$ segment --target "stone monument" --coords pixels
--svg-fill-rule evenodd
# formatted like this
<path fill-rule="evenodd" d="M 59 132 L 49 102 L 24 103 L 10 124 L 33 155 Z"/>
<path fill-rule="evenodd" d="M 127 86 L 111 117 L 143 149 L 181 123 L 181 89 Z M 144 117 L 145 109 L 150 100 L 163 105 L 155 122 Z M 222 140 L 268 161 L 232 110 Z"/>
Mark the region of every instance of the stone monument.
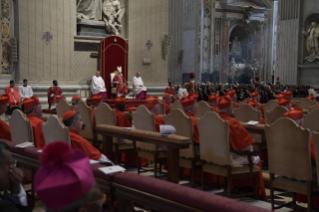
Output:
<path fill-rule="evenodd" d="M 319 29 L 316 22 L 312 22 L 307 32 L 303 31 L 303 34 L 308 37 L 307 38 L 306 44 L 309 55 L 305 58 L 309 63 L 313 62 L 317 59 L 319 59 L 319 44 L 318 40 L 319 34 Z"/>

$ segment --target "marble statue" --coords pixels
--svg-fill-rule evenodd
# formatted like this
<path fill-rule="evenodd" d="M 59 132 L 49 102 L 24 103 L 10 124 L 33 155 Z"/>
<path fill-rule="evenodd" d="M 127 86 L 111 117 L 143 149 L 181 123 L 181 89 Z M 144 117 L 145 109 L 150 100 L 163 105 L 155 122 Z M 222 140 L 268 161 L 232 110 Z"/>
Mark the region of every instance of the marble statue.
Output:
<path fill-rule="evenodd" d="M 236 82 L 235 81 L 235 74 L 237 69 L 236 64 L 234 56 L 231 60 L 230 65 L 230 72 L 229 77 L 232 79 L 232 83 Z"/>
<path fill-rule="evenodd" d="M 257 59 L 254 59 L 254 63 L 252 65 L 251 70 L 252 68 L 254 75 L 254 79 L 256 76 L 260 76 L 259 71 L 260 71 L 260 67 L 259 63 Z"/>
<path fill-rule="evenodd" d="M 309 62 L 313 62 L 313 61 L 318 58 L 315 57 L 319 57 L 319 44 L 318 40 L 319 34 L 319 29 L 316 22 L 312 22 L 307 32 L 304 31 L 303 33 L 306 37 L 307 35 L 307 49 L 309 53 L 309 57 L 306 57 L 306 58 Z"/>
<path fill-rule="evenodd" d="M 231 54 L 240 55 L 242 54 L 241 45 L 241 44 L 237 37 L 234 37 L 236 38 L 232 41 L 231 46 L 232 50 Z"/>
<path fill-rule="evenodd" d="M 92 20 L 97 21 L 101 21 L 102 19 L 102 0 L 78 0 L 77 3 L 77 18 L 79 19 Z"/>
<path fill-rule="evenodd" d="M 105 0 L 103 3 L 103 19 L 106 25 L 106 27 L 107 31 L 112 33 L 116 35 L 119 35 L 121 32 L 123 28 L 122 23 L 122 19 L 125 13 L 125 7 L 123 6 L 120 5 L 122 4 L 118 1 L 120 0 Z"/>

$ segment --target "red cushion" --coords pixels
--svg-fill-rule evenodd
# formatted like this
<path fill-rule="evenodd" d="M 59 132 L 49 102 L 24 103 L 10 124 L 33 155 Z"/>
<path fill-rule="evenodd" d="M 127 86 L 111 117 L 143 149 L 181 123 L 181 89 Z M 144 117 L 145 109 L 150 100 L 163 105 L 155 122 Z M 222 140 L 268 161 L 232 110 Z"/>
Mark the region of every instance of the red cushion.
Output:
<path fill-rule="evenodd" d="M 33 147 L 23 148 L 25 149 L 15 147 L 15 144 L 10 141 L 5 140 L 1 139 L 1 141 L 5 143 L 10 147 L 10 151 L 13 153 L 14 153 L 25 156 L 26 157 L 34 159 L 39 160 L 39 152 L 36 152 L 40 149 Z"/>
<path fill-rule="evenodd" d="M 227 198 L 209 193 L 198 190 L 184 186 L 157 179 L 136 174 L 124 173 L 116 176 L 114 182 L 131 188 L 135 189 L 157 196 L 185 205 L 201 210 L 206 211 L 231 212 L 258 212 L 269 211 L 264 209 L 249 205 L 245 203 L 237 201 Z"/>

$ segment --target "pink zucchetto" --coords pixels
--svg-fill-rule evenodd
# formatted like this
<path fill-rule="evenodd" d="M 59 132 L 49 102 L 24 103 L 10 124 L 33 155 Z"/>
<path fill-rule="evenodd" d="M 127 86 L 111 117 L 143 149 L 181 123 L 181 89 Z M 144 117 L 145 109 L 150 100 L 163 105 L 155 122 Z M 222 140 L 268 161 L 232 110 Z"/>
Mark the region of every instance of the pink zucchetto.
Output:
<path fill-rule="evenodd" d="M 73 150 L 66 142 L 55 142 L 45 146 L 39 157 L 42 166 L 38 171 L 35 176 L 34 182 L 35 190 L 48 209 L 55 210 L 60 210 L 66 207 L 75 201 L 80 199 L 86 195 L 95 186 L 95 181 L 89 160 L 85 153 L 79 150 Z"/>

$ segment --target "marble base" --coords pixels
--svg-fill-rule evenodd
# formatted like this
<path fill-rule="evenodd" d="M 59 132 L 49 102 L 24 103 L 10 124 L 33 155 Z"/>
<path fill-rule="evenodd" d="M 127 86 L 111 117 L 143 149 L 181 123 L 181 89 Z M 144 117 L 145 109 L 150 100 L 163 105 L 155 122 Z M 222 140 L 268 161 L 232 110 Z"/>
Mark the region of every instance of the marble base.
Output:
<path fill-rule="evenodd" d="M 88 20 L 78 19 L 77 22 L 77 35 L 80 36 L 85 36 L 102 37 L 106 37 L 112 35 L 112 34 L 106 31 L 106 27 L 104 21 L 98 21 Z"/>

